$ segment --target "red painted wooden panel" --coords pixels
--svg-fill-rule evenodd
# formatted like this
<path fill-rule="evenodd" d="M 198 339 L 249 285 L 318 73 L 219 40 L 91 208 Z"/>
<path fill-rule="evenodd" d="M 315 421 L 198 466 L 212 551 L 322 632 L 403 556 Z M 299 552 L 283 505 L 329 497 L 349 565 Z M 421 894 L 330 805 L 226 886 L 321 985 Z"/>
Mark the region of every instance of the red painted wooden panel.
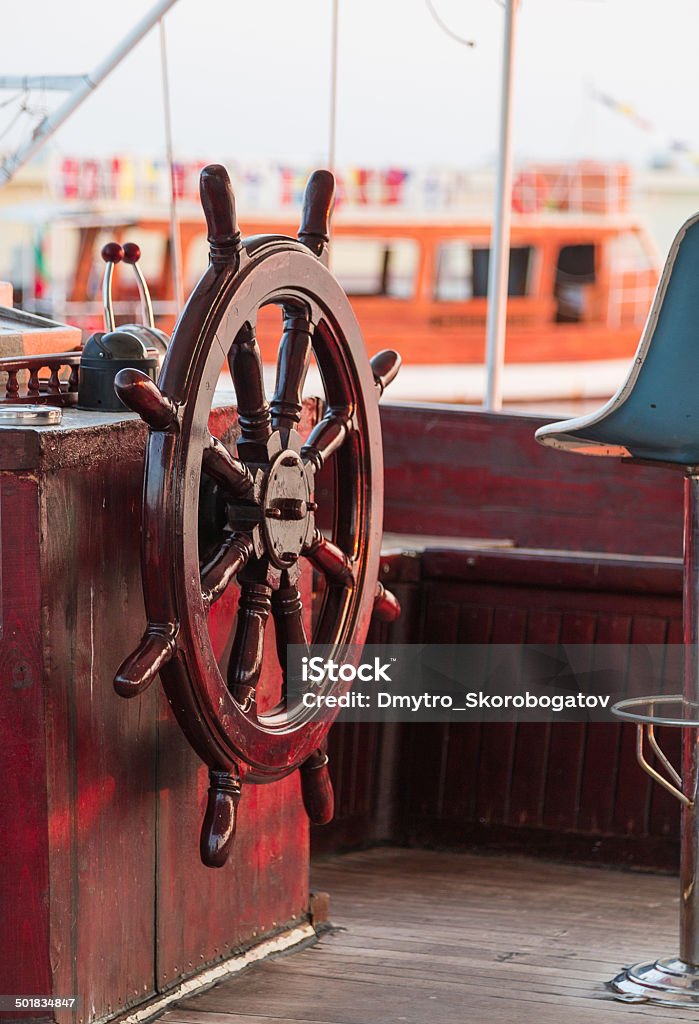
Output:
<path fill-rule="evenodd" d="M 580 808 L 578 818 L 578 828 L 592 832 L 606 832 L 612 829 L 619 759 L 620 727 L 615 723 L 596 723 L 587 733 L 581 784 Z M 595 643 L 627 645 L 631 635 L 632 617 L 628 615 L 612 614 L 598 618 Z M 628 671 L 627 659 L 624 655 L 624 664 L 619 666 L 621 670 Z"/>
<path fill-rule="evenodd" d="M 563 829 L 574 828 L 577 822 L 580 804 L 580 792 L 587 725 L 574 723 L 554 723 L 551 731 L 547 765 L 547 786 L 544 801 L 543 822 L 548 828 Z M 594 613 L 565 611 L 562 616 L 560 637 L 561 643 L 577 643 L 589 645 L 594 644 L 597 619 Z"/>
<path fill-rule="evenodd" d="M 517 729 L 508 819 L 510 824 L 518 826 L 538 826 L 542 824 L 552 726 L 548 723 L 519 723 Z M 526 642 L 534 644 L 554 644 L 560 641 L 561 615 L 554 611 L 534 609 L 529 611 L 527 622 Z"/>
<path fill-rule="evenodd" d="M 661 802 L 654 817 L 655 794 L 635 761 L 634 730 L 615 723 L 530 725 L 520 723 L 516 728 L 509 724 L 404 726 L 401 784 L 405 790 L 402 836 L 437 843 L 501 842 L 527 844 L 561 853 L 566 846 L 588 856 L 611 857 L 668 865 L 677 853 L 677 811 Z M 427 550 L 422 557 L 423 625 L 414 635 L 414 642 L 430 642 L 435 634 L 444 642 L 511 642 L 622 643 L 655 644 L 678 639 L 681 615 L 681 570 L 678 560 L 600 559 L 594 555 L 571 557 L 521 551 L 471 552 Z M 658 838 L 642 850 L 637 841 Z M 474 753 L 480 766 L 474 771 Z"/>
<path fill-rule="evenodd" d="M 78 993 L 82 1002 L 78 1021 L 116 1012 L 154 993 L 153 953 L 154 948 L 156 783 L 157 752 L 155 687 L 132 702 L 117 698 L 111 681 L 122 659 L 141 637 L 144 615 L 140 581 L 140 462 L 122 457 L 101 471 L 88 464 L 48 475 L 42 479 L 42 519 L 46 637 L 44 679 L 49 711 L 49 785 L 51 816 L 51 921 L 56 991 Z M 120 949 L 120 956 L 106 956 L 109 949 Z"/>
<path fill-rule="evenodd" d="M 490 414 L 475 410 L 422 406 L 406 407 L 387 405 L 382 408 L 386 487 L 385 530 L 414 534 L 511 538 L 519 547 L 635 553 L 646 555 L 681 555 L 682 475 L 659 468 L 623 465 L 619 460 L 586 458 L 545 449 L 534 441 L 534 431 L 544 421 L 540 417 Z"/>
<path fill-rule="evenodd" d="M 483 824 L 506 821 L 508 817 L 511 791 L 512 774 L 514 763 L 516 728 L 513 723 L 483 724 L 480 737 L 478 784 L 475 813 Z M 527 613 L 525 608 L 508 606 L 495 607 L 489 640 L 490 644 L 519 644 L 525 642 Z"/>
<path fill-rule="evenodd" d="M 44 711 L 41 648 L 38 626 L 41 614 L 40 569 L 38 544 L 39 501 L 37 481 L 29 477 L 0 474 L 1 609 L 0 662 L 0 777 L 3 786 L 0 801 L 0 834 L 3 839 L 0 866 L 0 994 L 46 993 L 51 991 L 48 918 L 46 908 L 49 897 L 49 863 L 46 779 L 46 739 L 43 727 Z"/>
<path fill-rule="evenodd" d="M 305 914 L 307 903 L 308 828 L 295 777 L 266 787 L 248 787 L 241 803 L 241 827 L 233 863 L 222 872 L 206 870 L 199 864 L 198 839 L 207 775 L 183 740 L 156 685 L 134 701 L 118 699 L 111 685 L 115 671 L 140 638 L 145 622 L 140 577 L 140 516 L 144 427 L 129 419 L 118 424 L 52 432 L 6 432 L 0 458 L 12 470 L 0 474 L 3 633 L 0 637 L 0 767 L 3 779 L 0 826 L 4 841 L 0 879 L 0 992 L 77 994 L 83 999 L 78 1022 L 112 1015 L 212 961 Z M 225 648 L 235 605 L 223 599 L 214 614 L 213 630 L 219 650 Z M 279 673 L 270 662 L 268 687 L 279 687 Z M 306 409 L 306 429 L 316 408 Z"/>

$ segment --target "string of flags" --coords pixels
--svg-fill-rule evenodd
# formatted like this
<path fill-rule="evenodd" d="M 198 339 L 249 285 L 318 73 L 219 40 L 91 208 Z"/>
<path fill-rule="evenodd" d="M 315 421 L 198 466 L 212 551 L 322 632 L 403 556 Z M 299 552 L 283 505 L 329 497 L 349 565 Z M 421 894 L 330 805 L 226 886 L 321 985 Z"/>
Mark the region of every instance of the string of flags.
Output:
<path fill-rule="evenodd" d="M 589 87 L 589 92 L 592 98 L 602 105 L 629 120 L 642 131 L 648 133 L 658 133 L 657 126 L 645 117 L 630 103 L 620 100 L 608 93 Z M 693 149 L 690 143 L 681 139 L 668 139 L 665 143 L 665 148 L 671 153 L 687 157 L 694 164 L 699 165 L 699 151 Z"/>
<path fill-rule="evenodd" d="M 102 158 L 91 158 L 64 156 L 55 161 L 50 172 L 50 187 L 54 197 L 68 200 L 167 203 L 170 195 L 170 170 L 166 160 L 135 158 L 127 155 Z M 350 167 L 336 171 L 336 206 L 402 206 L 414 209 L 435 210 L 454 208 L 464 202 L 472 186 L 468 172 L 447 168 L 425 169 Z M 228 161 L 235 189 L 242 206 L 254 210 L 299 207 L 306 182 L 312 168 L 260 161 L 244 164 Z M 207 160 L 178 161 L 174 166 L 173 180 L 178 200 L 199 205 L 199 174 Z"/>

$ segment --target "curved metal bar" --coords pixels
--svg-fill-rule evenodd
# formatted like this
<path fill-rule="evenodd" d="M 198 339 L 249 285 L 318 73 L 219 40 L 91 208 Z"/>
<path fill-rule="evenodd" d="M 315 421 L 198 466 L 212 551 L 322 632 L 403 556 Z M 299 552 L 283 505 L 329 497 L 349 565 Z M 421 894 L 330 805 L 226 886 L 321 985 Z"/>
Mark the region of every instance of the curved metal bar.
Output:
<path fill-rule="evenodd" d="M 683 728 L 699 728 L 699 718 L 674 718 L 636 712 L 632 709 L 647 707 L 653 709 L 657 703 L 680 704 L 699 712 L 699 705 L 689 701 L 681 694 L 668 694 L 629 698 L 619 701 L 612 706 L 611 711 L 617 717 L 637 723 L 642 723 Z"/>
<path fill-rule="evenodd" d="M 115 322 L 112 298 L 112 281 L 115 264 L 111 261 L 106 264 L 102 287 L 103 315 L 105 330 L 107 332 L 111 332 L 115 330 Z"/>
<path fill-rule="evenodd" d="M 693 807 L 693 802 L 676 786 L 664 777 L 652 767 L 646 759 L 643 750 L 643 739 L 645 731 L 645 723 L 637 723 L 637 733 L 636 754 L 638 763 L 642 768 L 650 777 L 674 796 L 686 807 Z M 663 754 L 661 760 L 666 761 L 665 757 Z"/>
<path fill-rule="evenodd" d="M 671 777 L 677 786 L 681 787 L 682 783 L 682 779 L 680 775 L 671 763 L 661 748 L 656 738 L 654 725 L 647 724 L 647 736 L 652 749 Z"/>
<path fill-rule="evenodd" d="M 154 317 L 151 298 L 147 283 L 139 264 L 135 261 L 131 264 L 135 273 L 141 302 L 142 312 L 145 325 L 151 328 L 155 327 Z"/>

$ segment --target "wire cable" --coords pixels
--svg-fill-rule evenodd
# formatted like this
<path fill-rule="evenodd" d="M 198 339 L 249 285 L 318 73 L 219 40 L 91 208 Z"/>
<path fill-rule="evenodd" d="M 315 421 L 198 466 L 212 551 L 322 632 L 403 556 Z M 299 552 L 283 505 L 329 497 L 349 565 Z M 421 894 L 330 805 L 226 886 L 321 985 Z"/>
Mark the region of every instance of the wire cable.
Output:
<path fill-rule="evenodd" d="M 436 10 L 431 0 L 425 0 L 427 8 L 433 19 L 445 34 L 461 44 L 470 47 L 475 47 L 475 41 L 466 39 L 456 33 L 445 23 Z"/>

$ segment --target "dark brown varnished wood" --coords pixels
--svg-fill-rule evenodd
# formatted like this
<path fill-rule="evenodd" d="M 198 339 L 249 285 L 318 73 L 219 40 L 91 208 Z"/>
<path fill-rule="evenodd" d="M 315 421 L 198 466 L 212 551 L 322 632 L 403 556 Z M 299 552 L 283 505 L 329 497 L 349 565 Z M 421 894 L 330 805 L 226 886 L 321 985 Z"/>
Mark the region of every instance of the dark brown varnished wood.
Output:
<path fill-rule="evenodd" d="M 308 309 L 291 307 L 284 310 L 283 332 L 278 355 L 276 388 L 271 404 L 272 425 L 274 430 L 285 430 L 294 429 L 299 422 L 302 404 L 302 391 L 310 361 L 312 328 Z"/>
<path fill-rule="evenodd" d="M 330 220 L 334 203 L 335 181 L 331 172 L 322 169 L 313 172 L 308 181 L 304 197 L 301 222 L 298 235 L 300 241 L 305 245 L 319 258 L 323 257 L 330 237 Z"/>
<path fill-rule="evenodd" d="M 304 550 L 304 554 L 317 570 L 321 572 L 332 581 L 340 583 L 348 587 L 354 587 L 355 578 L 351 560 L 341 549 L 326 538 L 316 528 L 312 544 Z"/>
<path fill-rule="evenodd" d="M 310 434 L 302 449 L 302 457 L 312 465 L 315 472 L 319 472 L 329 457 L 342 446 L 350 429 L 351 421 L 347 410 L 330 410 Z"/>
<path fill-rule="evenodd" d="M 209 445 L 203 449 L 203 470 L 211 477 L 233 498 L 246 498 L 250 497 L 254 481 L 249 469 L 239 460 L 234 458 L 218 438 L 210 436 Z"/>
<path fill-rule="evenodd" d="M 283 696 L 286 696 L 287 668 L 287 649 L 289 645 L 308 646 L 308 639 L 304 619 L 303 601 L 298 586 L 289 577 L 288 572 L 284 572 L 279 588 L 272 595 L 271 602 L 278 658 L 283 674 Z"/>
<path fill-rule="evenodd" d="M 241 238 L 237 220 L 235 200 L 228 173 L 222 165 L 209 165 L 203 169 L 200 178 L 200 196 L 207 224 L 211 260 L 214 265 L 225 266 L 237 265 L 241 247 Z"/>
<path fill-rule="evenodd" d="M 382 395 L 384 391 L 396 377 L 400 369 L 402 360 L 400 354 L 394 350 L 382 350 L 373 357 L 370 362 L 376 385 L 380 395 Z"/>
<path fill-rule="evenodd" d="M 230 692 L 244 711 L 248 711 L 255 702 L 257 685 L 260 677 L 264 652 L 264 634 L 271 607 L 271 587 L 265 584 L 241 575 L 241 591 L 238 606 L 238 613 L 235 633 L 228 671 L 228 684 Z"/>
<path fill-rule="evenodd" d="M 219 548 L 202 570 L 201 577 L 202 592 L 205 602 L 210 606 L 222 596 L 230 582 L 247 563 L 253 552 L 252 540 L 246 534 L 231 534 L 223 542 Z"/>
<path fill-rule="evenodd" d="M 200 836 L 200 854 L 202 862 L 207 867 L 220 868 L 226 863 L 235 834 L 237 819 L 237 811 L 241 793 L 240 779 L 229 771 L 209 770 L 209 786 L 206 809 L 202 824 Z"/>
<path fill-rule="evenodd" d="M 119 397 L 126 407 L 137 413 L 152 430 L 166 430 L 174 426 L 177 421 L 177 410 L 175 404 L 161 392 L 157 385 L 144 373 L 137 369 L 128 368 L 120 371 L 115 378 L 115 389 Z"/>
<path fill-rule="evenodd" d="M 239 763 L 241 781 L 266 782 L 288 774 L 320 749 L 331 722 L 314 718 L 299 702 L 288 708 L 284 688 L 279 692 L 285 716 L 257 713 L 258 686 L 263 672 L 264 633 L 274 595 L 278 658 L 284 668 L 283 639 L 305 637 L 302 606 L 296 590 L 300 555 L 325 568 L 330 583 L 318 612 L 315 639 L 333 647 L 362 641 L 369 626 L 377 576 L 382 503 L 381 454 L 376 384 L 361 335 L 345 295 L 319 259 L 327 239 L 332 177 L 321 174 L 310 182 L 302 226 L 307 247 L 283 236 L 247 239 L 238 253 L 234 203 L 227 175 L 219 166 L 204 171 L 201 185 L 211 244 L 211 263 L 184 309 L 164 362 L 158 388 L 145 389 L 138 377 L 126 380 L 125 392 L 151 426 L 145 472 L 143 549 L 144 593 L 152 632 L 169 623 L 175 639 L 175 653 L 160 673 L 174 712 L 194 749 L 213 772 L 227 771 Z M 301 409 L 301 395 L 311 347 L 324 383 L 328 408 L 348 422 L 339 430 L 330 422 L 309 453 L 318 464 L 335 451 L 337 472 L 333 540 L 314 537 L 313 459 L 301 456 L 302 441 L 296 430 Z M 208 431 L 207 418 L 223 355 L 227 356 L 237 400 L 240 464 Z M 267 402 L 255 325 L 262 306 L 279 306 L 285 319 L 272 408 Z M 237 619 L 227 666 L 213 647 L 205 616 L 236 574 L 240 585 Z M 219 546 L 199 507 L 201 470 L 219 486 L 206 482 L 207 507 L 222 534 Z"/>
<path fill-rule="evenodd" d="M 307 759 L 300 768 L 301 784 L 304 806 L 311 822 L 319 825 L 326 824 L 332 820 L 334 812 L 334 794 L 328 766 L 329 762 L 325 743 Z"/>
<path fill-rule="evenodd" d="M 377 586 L 374 608 L 374 615 L 377 620 L 388 623 L 394 622 L 401 615 L 401 607 L 399 602 L 393 593 L 386 589 L 383 584 L 379 582 Z"/>
<path fill-rule="evenodd" d="M 16 357 L 0 357 L 0 374 L 7 374 L 4 386 L 4 395 L 0 395 L 0 403 L 14 403 L 45 404 L 69 407 L 77 404 L 80 357 L 80 351 L 62 353 Z"/>
<path fill-rule="evenodd" d="M 252 325 L 246 322 L 238 333 L 229 352 L 228 361 L 235 389 L 241 435 L 239 444 L 242 457 L 251 460 L 262 456 L 260 446 L 266 443 L 271 433 L 271 412 L 264 392 L 263 373 L 260 352 Z"/>
<path fill-rule="evenodd" d="M 168 626 L 157 632 L 151 625 L 144 635 L 137 649 L 122 663 L 114 678 L 114 688 L 119 695 L 126 698 L 136 697 L 150 686 L 161 669 L 175 654 L 175 643 L 173 634 Z"/>

